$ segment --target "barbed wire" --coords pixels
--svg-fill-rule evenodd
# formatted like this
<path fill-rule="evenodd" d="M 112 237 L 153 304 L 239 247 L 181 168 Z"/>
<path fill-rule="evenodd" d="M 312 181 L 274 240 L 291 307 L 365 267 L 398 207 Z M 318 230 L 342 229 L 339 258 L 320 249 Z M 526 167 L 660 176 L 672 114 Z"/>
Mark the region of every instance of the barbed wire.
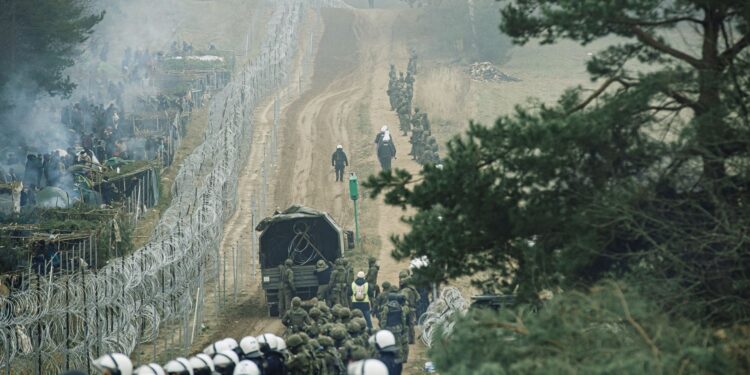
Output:
<path fill-rule="evenodd" d="M 454 315 L 463 313 L 468 310 L 469 305 L 457 288 L 451 287 L 447 287 L 442 290 L 439 298 L 433 301 L 429 306 L 426 312 L 419 318 L 418 323 L 422 328 L 421 340 L 427 347 L 431 347 L 432 340 L 435 332 L 441 326 L 445 335 L 450 335 L 455 323 Z"/>
<path fill-rule="evenodd" d="M 254 120 L 252 111 L 266 98 L 287 81 L 291 64 L 297 48 L 299 28 L 305 9 L 312 6 L 342 7 L 339 0 L 280 0 L 273 2 L 275 8 L 267 25 L 266 38 L 256 59 L 236 73 L 232 81 L 215 96 L 210 106 L 205 140 L 185 159 L 173 183 L 171 206 L 163 212 L 150 242 L 129 256 L 112 259 L 98 270 L 81 269 L 77 272 L 61 276 L 36 274 L 26 290 L 17 290 L 6 298 L 0 298 L 0 364 L 9 374 L 11 366 L 14 373 L 58 373 L 67 368 L 90 368 L 90 359 L 109 352 L 131 353 L 137 345 L 157 340 L 162 323 L 188 318 L 195 303 L 193 297 L 204 281 L 211 281 L 217 274 L 220 242 L 224 231 L 224 224 L 237 208 L 238 177 L 252 146 Z"/>

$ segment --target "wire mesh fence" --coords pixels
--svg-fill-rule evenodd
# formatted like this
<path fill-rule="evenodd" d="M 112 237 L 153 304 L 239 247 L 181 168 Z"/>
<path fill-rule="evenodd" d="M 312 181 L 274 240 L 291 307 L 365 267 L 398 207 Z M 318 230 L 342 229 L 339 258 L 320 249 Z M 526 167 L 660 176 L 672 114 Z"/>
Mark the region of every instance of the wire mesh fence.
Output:
<path fill-rule="evenodd" d="M 305 10 L 314 7 L 341 6 L 338 0 L 278 0 L 273 2 L 274 10 L 267 27 L 265 40 L 256 59 L 236 72 L 231 82 L 215 96 L 210 106 L 205 140 L 184 161 L 173 183 L 171 206 L 163 212 L 150 242 L 130 255 L 112 259 L 98 269 L 81 261 L 71 262 L 78 269 L 64 275 L 36 272 L 24 290 L 17 290 L 6 297 L 0 297 L 0 365 L 5 373 L 58 373 L 69 368 L 91 369 L 91 359 L 108 352 L 130 353 L 139 344 L 155 342 L 164 323 L 177 323 L 181 328 L 181 337 L 170 344 L 182 353 L 190 346 L 202 321 L 202 303 L 206 295 L 205 284 L 212 282 L 226 283 L 227 274 L 236 279 L 244 259 L 238 244 L 232 254 L 219 255 L 224 224 L 237 208 L 238 177 L 253 143 L 253 110 L 290 80 L 289 70 L 297 49 L 299 29 Z M 228 255 L 233 257 L 231 270 L 223 270 Z M 253 223 L 261 209 L 252 207 Z M 275 123 L 271 151 L 275 153 Z M 223 301 L 228 304 L 225 287 Z"/>

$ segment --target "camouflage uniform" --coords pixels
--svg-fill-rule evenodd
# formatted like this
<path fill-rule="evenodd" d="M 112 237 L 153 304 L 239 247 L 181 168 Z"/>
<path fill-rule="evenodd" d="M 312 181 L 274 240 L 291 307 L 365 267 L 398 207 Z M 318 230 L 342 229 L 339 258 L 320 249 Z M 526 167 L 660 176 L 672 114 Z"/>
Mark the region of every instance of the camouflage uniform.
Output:
<path fill-rule="evenodd" d="M 331 304 L 333 305 L 346 303 L 346 286 L 347 288 L 346 279 L 346 270 L 341 259 L 336 260 L 336 266 L 331 276 L 329 287 Z"/>
<path fill-rule="evenodd" d="M 403 135 L 407 135 L 407 134 L 411 129 L 410 109 L 408 104 L 406 100 L 403 100 L 399 105 L 397 112 L 399 120 L 399 128 L 403 133 Z"/>
<path fill-rule="evenodd" d="M 385 281 L 382 285 L 383 292 L 375 299 L 373 308 L 374 314 L 380 321 L 382 318 L 380 314 L 380 310 L 385 304 L 387 300 L 388 295 L 390 291 L 391 285 L 389 281 Z"/>
<path fill-rule="evenodd" d="M 291 334 L 295 333 L 304 332 L 305 329 L 311 322 L 307 312 L 301 307 L 301 301 L 299 297 L 294 297 L 292 300 L 292 308 L 286 312 L 282 319 L 282 323 L 287 327 L 287 334 Z"/>
<path fill-rule="evenodd" d="M 340 354 L 334 346 L 334 341 L 331 337 L 325 336 L 321 336 L 318 340 L 322 347 L 323 348 L 320 354 L 322 364 L 321 369 L 321 375 L 334 375 L 343 374 L 346 372 L 345 367 L 341 359 Z"/>
<path fill-rule="evenodd" d="M 379 270 L 380 266 L 377 264 L 377 260 L 373 257 L 368 257 L 368 270 L 366 276 L 366 281 L 369 285 L 373 287 L 373 290 L 375 298 L 380 294 L 380 288 L 377 282 Z"/>
<path fill-rule="evenodd" d="M 294 273 L 292 268 L 293 264 L 292 259 L 287 259 L 284 265 L 279 266 L 280 273 L 279 298 L 278 296 L 279 308 L 279 316 L 282 316 L 290 306 L 291 300 L 294 296 L 296 292 L 294 284 Z"/>
<path fill-rule="evenodd" d="M 407 322 L 408 338 L 410 344 L 415 344 L 415 338 L 416 312 L 420 298 L 419 294 L 413 286 L 409 282 L 409 275 L 408 271 L 404 270 L 399 273 L 401 293 L 406 299 L 408 310 L 408 318 Z"/>
<path fill-rule="evenodd" d="M 405 297 L 398 292 L 398 286 L 392 285 L 388 294 L 386 302 L 381 308 L 380 313 L 381 318 L 380 323 L 380 328 L 391 331 L 394 335 L 400 349 L 399 356 L 403 363 L 407 362 L 409 350 L 408 343 L 408 334 L 406 331 L 408 311 L 405 307 Z"/>
<path fill-rule="evenodd" d="M 304 341 L 298 334 L 292 334 L 286 341 L 290 354 L 286 361 L 287 375 L 307 375 L 315 373 L 314 357 L 309 351 L 304 343 Z"/>
<path fill-rule="evenodd" d="M 323 323 L 322 325 L 321 321 L 321 314 L 320 310 L 316 307 L 315 307 L 310 310 L 309 315 L 311 321 L 304 330 L 310 337 L 315 338 L 321 335 Z"/>

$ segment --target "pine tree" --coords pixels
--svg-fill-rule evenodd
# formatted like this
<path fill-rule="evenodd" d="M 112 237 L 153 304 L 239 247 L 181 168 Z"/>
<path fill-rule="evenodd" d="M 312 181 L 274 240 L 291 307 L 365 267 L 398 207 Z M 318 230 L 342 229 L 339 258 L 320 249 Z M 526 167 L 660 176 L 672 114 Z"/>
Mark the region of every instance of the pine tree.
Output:
<path fill-rule="evenodd" d="M 76 57 L 80 54 L 79 47 L 93 31 L 93 27 L 103 19 L 104 13 L 92 12 L 87 0 L 0 0 L 0 7 L 0 71 L 0 87 L 4 90 L 11 80 L 17 85 L 38 90 L 52 95 L 69 94 L 76 86 L 65 74 L 65 70 L 73 65 Z"/>
<path fill-rule="evenodd" d="M 428 166 L 418 178 L 402 170 L 368 179 L 374 196 L 384 192 L 387 203 L 416 209 L 416 214 L 403 219 L 412 227 L 408 234 L 394 238 L 396 258 L 427 257 L 432 265 L 421 271 L 419 276 L 437 281 L 463 276 L 513 276 L 509 290 L 517 290 L 521 299 L 533 300 L 539 290 L 558 286 L 566 288 L 590 285 L 605 277 L 632 278 L 647 297 L 659 302 L 665 310 L 708 321 L 750 322 L 750 247 L 746 240 L 750 219 L 750 167 L 750 126 L 748 113 L 750 82 L 750 4 L 746 1 L 672 1 L 638 0 L 631 1 L 525 0 L 506 3 L 503 9 L 501 28 L 520 45 L 537 39 L 546 44 L 569 38 L 584 45 L 605 37 L 618 36 L 620 41 L 592 57 L 586 68 L 599 87 L 590 94 L 579 87 L 568 90 L 555 105 L 538 104 L 518 109 L 514 115 L 502 117 L 491 127 L 473 124 L 464 136 L 450 140 L 442 168 Z M 698 43 L 697 52 L 672 37 L 677 32 Z"/>

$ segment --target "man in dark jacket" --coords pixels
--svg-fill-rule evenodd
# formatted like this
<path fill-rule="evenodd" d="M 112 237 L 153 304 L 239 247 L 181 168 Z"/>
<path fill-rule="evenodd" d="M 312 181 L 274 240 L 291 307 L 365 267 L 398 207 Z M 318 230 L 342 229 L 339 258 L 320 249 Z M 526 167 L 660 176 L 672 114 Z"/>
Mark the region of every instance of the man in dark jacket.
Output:
<path fill-rule="evenodd" d="M 344 181 L 344 171 L 345 167 L 349 165 L 347 156 L 343 150 L 343 145 L 338 145 L 336 150 L 332 156 L 332 165 L 335 169 L 336 175 L 336 181 Z"/>
<path fill-rule="evenodd" d="M 388 171 L 391 169 L 391 165 L 392 159 L 396 159 L 396 149 L 390 134 L 387 130 L 383 136 L 378 145 L 377 151 L 377 155 L 383 171 Z"/>

